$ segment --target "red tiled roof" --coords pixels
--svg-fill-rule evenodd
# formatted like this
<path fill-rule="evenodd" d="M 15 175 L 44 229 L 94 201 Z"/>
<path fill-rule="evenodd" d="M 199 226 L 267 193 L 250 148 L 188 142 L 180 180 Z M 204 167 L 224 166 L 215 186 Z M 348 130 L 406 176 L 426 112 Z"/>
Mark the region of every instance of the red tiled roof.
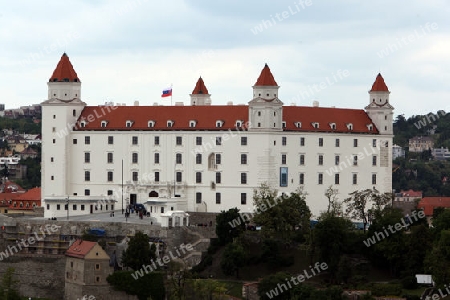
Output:
<path fill-rule="evenodd" d="M 19 194 L 19 197 L 16 197 L 15 200 L 18 201 L 41 201 L 41 188 L 39 187 L 35 187 L 37 188 L 33 188 L 24 193 Z"/>
<path fill-rule="evenodd" d="M 18 193 L 25 192 L 25 190 L 19 185 L 14 182 L 10 181 L 8 181 L 0 185 L 0 190 L 4 193 Z"/>
<path fill-rule="evenodd" d="M 30 147 L 25 148 L 22 152 L 21 150 L 20 154 L 37 154 L 37 152 Z"/>
<path fill-rule="evenodd" d="M 274 79 L 274 77 L 271 72 L 270 69 L 266 63 L 264 67 L 262 70 L 260 75 L 257 80 L 257 81 L 254 86 L 278 86 L 278 85 Z"/>
<path fill-rule="evenodd" d="M 0 200 L 14 200 L 23 193 L 0 193 Z"/>
<path fill-rule="evenodd" d="M 434 208 L 442 207 L 445 208 L 450 208 L 450 197 L 424 197 L 418 204 L 417 208 L 421 209 L 425 209 L 424 210 L 426 216 L 432 216 Z"/>
<path fill-rule="evenodd" d="M 91 250 L 97 243 L 83 240 L 76 240 L 66 251 L 66 256 L 68 256 L 78 258 L 84 258 Z"/>
<path fill-rule="evenodd" d="M 375 81 L 372 87 L 371 91 L 388 91 L 388 87 L 387 87 L 381 74 L 379 73 L 377 76 Z"/>
<path fill-rule="evenodd" d="M 49 80 L 51 82 L 65 82 L 63 81 L 75 82 L 80 81 L 66 53 L 64 53 L 61 58 L 57 66 Z"/>
<path fill-rule="evenodd" d="M 86 106 L 82 112 L 77 124 L 82 120 L 87 120 L 86 126 L 82 128 L 78 125 L 75 130 L 191 130 L 221 130 L 236 129 L 236 120 L 248 122 L 248 105 L 222 106 L 213 106 L 118 106 L 113 110 L 106 106 Z M 342 132 L 367 133 L 378 134 L 375 124 L 371 132 L 366 125 L 373 123 L 364 110 L 360 109 L 348 109 L 317 107 L 285 106 L 283 109 L 283 119 L 286 123 L 286 131 Z M 189 127 L 189 120 L 196 120 L 196 128 Z M 222 128 L 217 128 L 215 123 L 220 120 L 224 122 Z M 167 127 L 167 120 L 175 121 L 172 127 Z M 149 121 L 154 121 L 155 125 L 151 128 L 147 127 Z M 126 127 L 126 121 L 133 121 L 132 127 Z M 319 128 L 313 128 L 312 122 L 319 122 Z M 106 127 L 101 127 L 101 121 L 108 121 Z M 347 126 L 350 122 L 354 127 L 350 131 Z M 301 127 L 296 127 L 295 122 L 301 122 Z M 331 129 L 331 123 L 335 123 L 336 129 Z"/>
<path fill-rule="evenodd" d="M 420 191 L 415 191 L 411 189 L 406 191 L 401 190 L 400 192 L 402 195 L 402 197 L 414 197 L 421 198 L 422 196 L 422 192 Z"/>
<path fill-rule="evenodd" d="M 200 77 L 197 82 L 195 87 L 192 93 L 193 94 L 209 94 L 207 89 L 202 78 Z"/>

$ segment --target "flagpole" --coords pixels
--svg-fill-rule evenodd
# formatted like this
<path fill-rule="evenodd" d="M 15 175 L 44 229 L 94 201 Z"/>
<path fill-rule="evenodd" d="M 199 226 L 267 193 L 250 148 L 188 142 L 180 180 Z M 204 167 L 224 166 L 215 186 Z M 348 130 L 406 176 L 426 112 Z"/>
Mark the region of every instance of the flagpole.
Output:
<path fill-rule="evenodd" d="M 172 96 L 173 92 L 172 87 L 172 83 L 171 86 L 171 107 L 172 105 Z"/>

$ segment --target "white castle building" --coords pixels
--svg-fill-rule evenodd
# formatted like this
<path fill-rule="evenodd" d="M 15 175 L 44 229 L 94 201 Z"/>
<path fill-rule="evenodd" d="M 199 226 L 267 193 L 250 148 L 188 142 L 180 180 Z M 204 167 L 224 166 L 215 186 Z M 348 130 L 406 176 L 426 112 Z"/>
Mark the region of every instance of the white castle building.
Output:
<path fill-rule="evenodd" d="M 173 225 L 186 224 L 186 212 L 218 212 L 236 207 L 245 212 L 253 212 L 253 190 L 265 183 L 288 195 L 302 185 L 308 194 L 307 203 L 315 216 L 327 208 L 328 201 L 324 194 L 331 184 L 337 191 L 341 202 L 352 191 L 376 187 L 381 192 L 392 192 L 392 168 L 393 108 L 389 102 L 389 91 L 381 75 L 378 75 L 369 93 L 368 105 L 364 109 L 350 109 L 313 106 L 285 106 L 278 96 L 279 87 L 266 64 L 248 96 L 248 105 L 212 105 L 211 97 L 201 77 L 190 96 L 190 106 L 178 103 L 174 106 L 112 106 L 89 106 L 81 100 L 81 83 L 65 52 L 48 82 L 48 99 L 42 103 L 42 202 L 45 209 L 45 217 L 65 217 L 68 209 L 71 216 L 125 208 L 127 203 L 141 203 L 164 225 L 170 217 Z M 116 202 L 104 202 L 113 198 Z"/>

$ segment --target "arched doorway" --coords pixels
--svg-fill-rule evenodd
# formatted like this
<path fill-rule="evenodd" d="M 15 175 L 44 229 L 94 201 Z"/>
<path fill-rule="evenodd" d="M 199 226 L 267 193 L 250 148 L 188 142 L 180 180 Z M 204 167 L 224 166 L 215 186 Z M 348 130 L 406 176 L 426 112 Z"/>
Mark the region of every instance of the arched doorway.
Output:
<path fill-rule="evenodd" d="M 156 191 L 152 191 L 149 193 L 149 197 L 158 197 L 159 195 Z"/>

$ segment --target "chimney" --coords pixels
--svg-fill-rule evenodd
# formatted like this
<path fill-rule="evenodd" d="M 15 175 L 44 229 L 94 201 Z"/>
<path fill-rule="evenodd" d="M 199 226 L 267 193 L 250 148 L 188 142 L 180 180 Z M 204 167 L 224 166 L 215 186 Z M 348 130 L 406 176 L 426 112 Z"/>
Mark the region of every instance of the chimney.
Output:
<path fill-rule="evenodd" d="M 139 106 L 139 101 L 134 101 L 134 106 Z"/>
<path fill-rule="evenodd" d="M 319 101 L 313 101 L 313 107 L 319 107 Z"/>

